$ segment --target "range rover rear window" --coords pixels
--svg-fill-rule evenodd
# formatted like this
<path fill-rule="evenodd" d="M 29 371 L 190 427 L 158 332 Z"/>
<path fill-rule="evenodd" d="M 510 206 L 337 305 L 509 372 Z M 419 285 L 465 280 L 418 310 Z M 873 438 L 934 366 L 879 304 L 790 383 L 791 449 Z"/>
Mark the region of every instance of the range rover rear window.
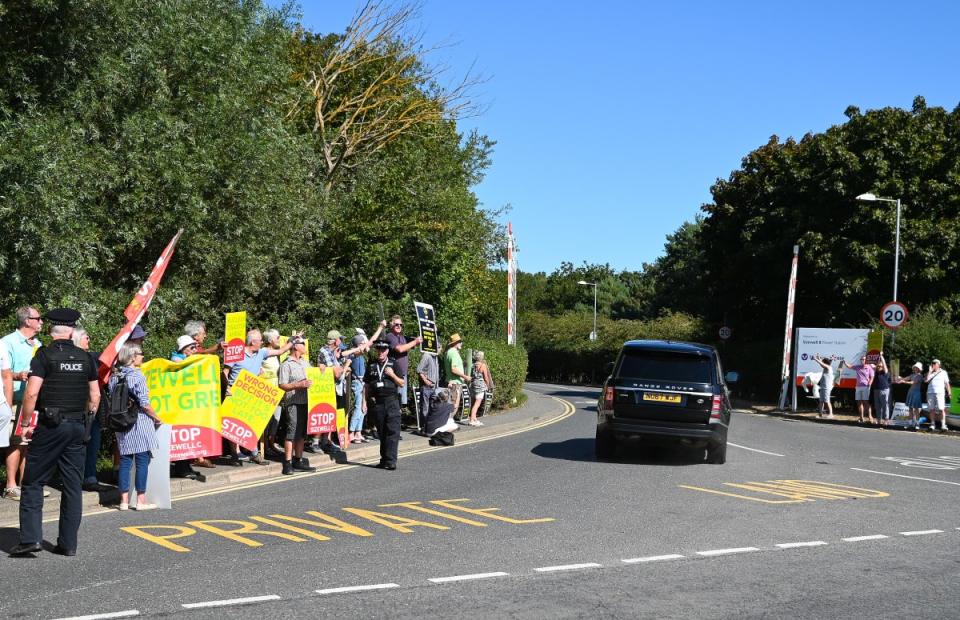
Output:
<path fill-rule="evenodd" d="M 635 350 L 625 349 L 620 366 L 618 376 L 622 378 L 633 378 L 654 381 L 662 381 L 700 383 L 713 383 L 712 373 L 713 363 L 710 357 L 688 354 Z"/>

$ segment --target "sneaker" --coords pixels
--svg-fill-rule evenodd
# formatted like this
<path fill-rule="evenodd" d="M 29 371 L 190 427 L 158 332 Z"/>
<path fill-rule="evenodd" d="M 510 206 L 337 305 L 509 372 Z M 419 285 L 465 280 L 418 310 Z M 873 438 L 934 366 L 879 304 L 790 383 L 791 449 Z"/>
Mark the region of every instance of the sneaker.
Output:
<path fill-rule="evenodd" d="M 310 443 L 309 443 L 304 446 L 304 451 L 311 453 L 318 453 L 318 449 L 314 444 Z"/>
<path fill-rule="evenodd" d="M 249 456 L 249 460 L 257 464 L 261 465 L 265 465 L 268 463 L 260 453 Z"/>
<path fill-rule="evenodd" d="M 309 472 L 313 472 L 317 471 L 317 468 L 309 465 L 307 459 L 295 459 L 292 464 L 292 468 L 294 471 Z"/>
<path fill-rule="evenodd" d="M 117 509 L 121 511 L 125 511 L 129 510 L 129 504 L 127 503 L 120 503 Z"/>
<path fill-rule="evenodd" d="M 140 511 L 144 511 L 153 510 L 157 509 L 157 505 L 150 503 L 143 503 L 131 507 L 132 510 Z"/>
<path fill-rule="evenodd" d="M 19 501 L 21 497 L 21 491 L 19 487 L 10 487 L 4 489 L 3 493 L 3 497 L 15 501 Z"/>
<path fill-rule="evenodd" d="M 294 473 L 293 466 L 291 461 L 284 460 L 282 467 L 282 475 L 291 475 Z"/>
<path fill-rule="evenodd" d="M 247 462 L 251 460 L 250 456 L 246 454 L 241 452 L 233 457 L 235 461 L 236 460 L 242 462 Z"/>

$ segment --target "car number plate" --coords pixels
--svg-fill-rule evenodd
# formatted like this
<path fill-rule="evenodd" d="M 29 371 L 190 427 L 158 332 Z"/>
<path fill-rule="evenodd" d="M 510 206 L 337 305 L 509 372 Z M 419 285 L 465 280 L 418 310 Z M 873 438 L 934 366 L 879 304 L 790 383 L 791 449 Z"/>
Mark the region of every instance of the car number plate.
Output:
<path fill-rule="evenodd" d="M 677 404 L 681 403 L 682 396 L 678 394 L 670 394 L 651 392 L 645 392 L 642 398 L 644 401 Z"/>

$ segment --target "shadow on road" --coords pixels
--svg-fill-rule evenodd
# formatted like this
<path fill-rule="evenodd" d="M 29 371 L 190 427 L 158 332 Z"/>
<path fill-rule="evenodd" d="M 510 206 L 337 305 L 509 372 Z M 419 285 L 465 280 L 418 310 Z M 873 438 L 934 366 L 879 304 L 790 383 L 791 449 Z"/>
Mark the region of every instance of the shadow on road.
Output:
<path fill-rule="evenodd" d="M 0 552 L 9 553 L 9 550 L 19 543 L 19 529 L 15 528 L 0 528 Z"/>
<path fill-rule="evenodd" d="M 608 461 L 599 461 L 595 456 L 593 438 L 578 438 L 552 443 L 541 443 L 530 451 L 534 454 L 546 458 L 585 462 L 616 463 L 667 466 L 683 466 L 704 464 L 704 449 L 694 449 L 677 443 L 671 444 L 648 444 L 631 440 L 623 441 L 618 445 L 615 458 Z"/>

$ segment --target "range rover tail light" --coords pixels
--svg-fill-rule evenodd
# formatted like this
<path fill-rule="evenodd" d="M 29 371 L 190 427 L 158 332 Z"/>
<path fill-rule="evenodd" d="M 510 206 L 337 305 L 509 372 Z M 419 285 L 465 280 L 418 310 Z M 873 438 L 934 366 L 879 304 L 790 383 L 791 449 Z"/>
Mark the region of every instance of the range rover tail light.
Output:
<path fill-rule="evenodd" d="M 615 389 L 610 386 L 605 388 L 603 401 L 605 409 L 613 409 L 615 396 Z"/>
<path fill-rule="evenodd" d="M 712 399 L 712 404 L 711 408 L 710 421 L 712 423 L 721 421 L 721 397 L 718 395 L 714 395 Z"/>

